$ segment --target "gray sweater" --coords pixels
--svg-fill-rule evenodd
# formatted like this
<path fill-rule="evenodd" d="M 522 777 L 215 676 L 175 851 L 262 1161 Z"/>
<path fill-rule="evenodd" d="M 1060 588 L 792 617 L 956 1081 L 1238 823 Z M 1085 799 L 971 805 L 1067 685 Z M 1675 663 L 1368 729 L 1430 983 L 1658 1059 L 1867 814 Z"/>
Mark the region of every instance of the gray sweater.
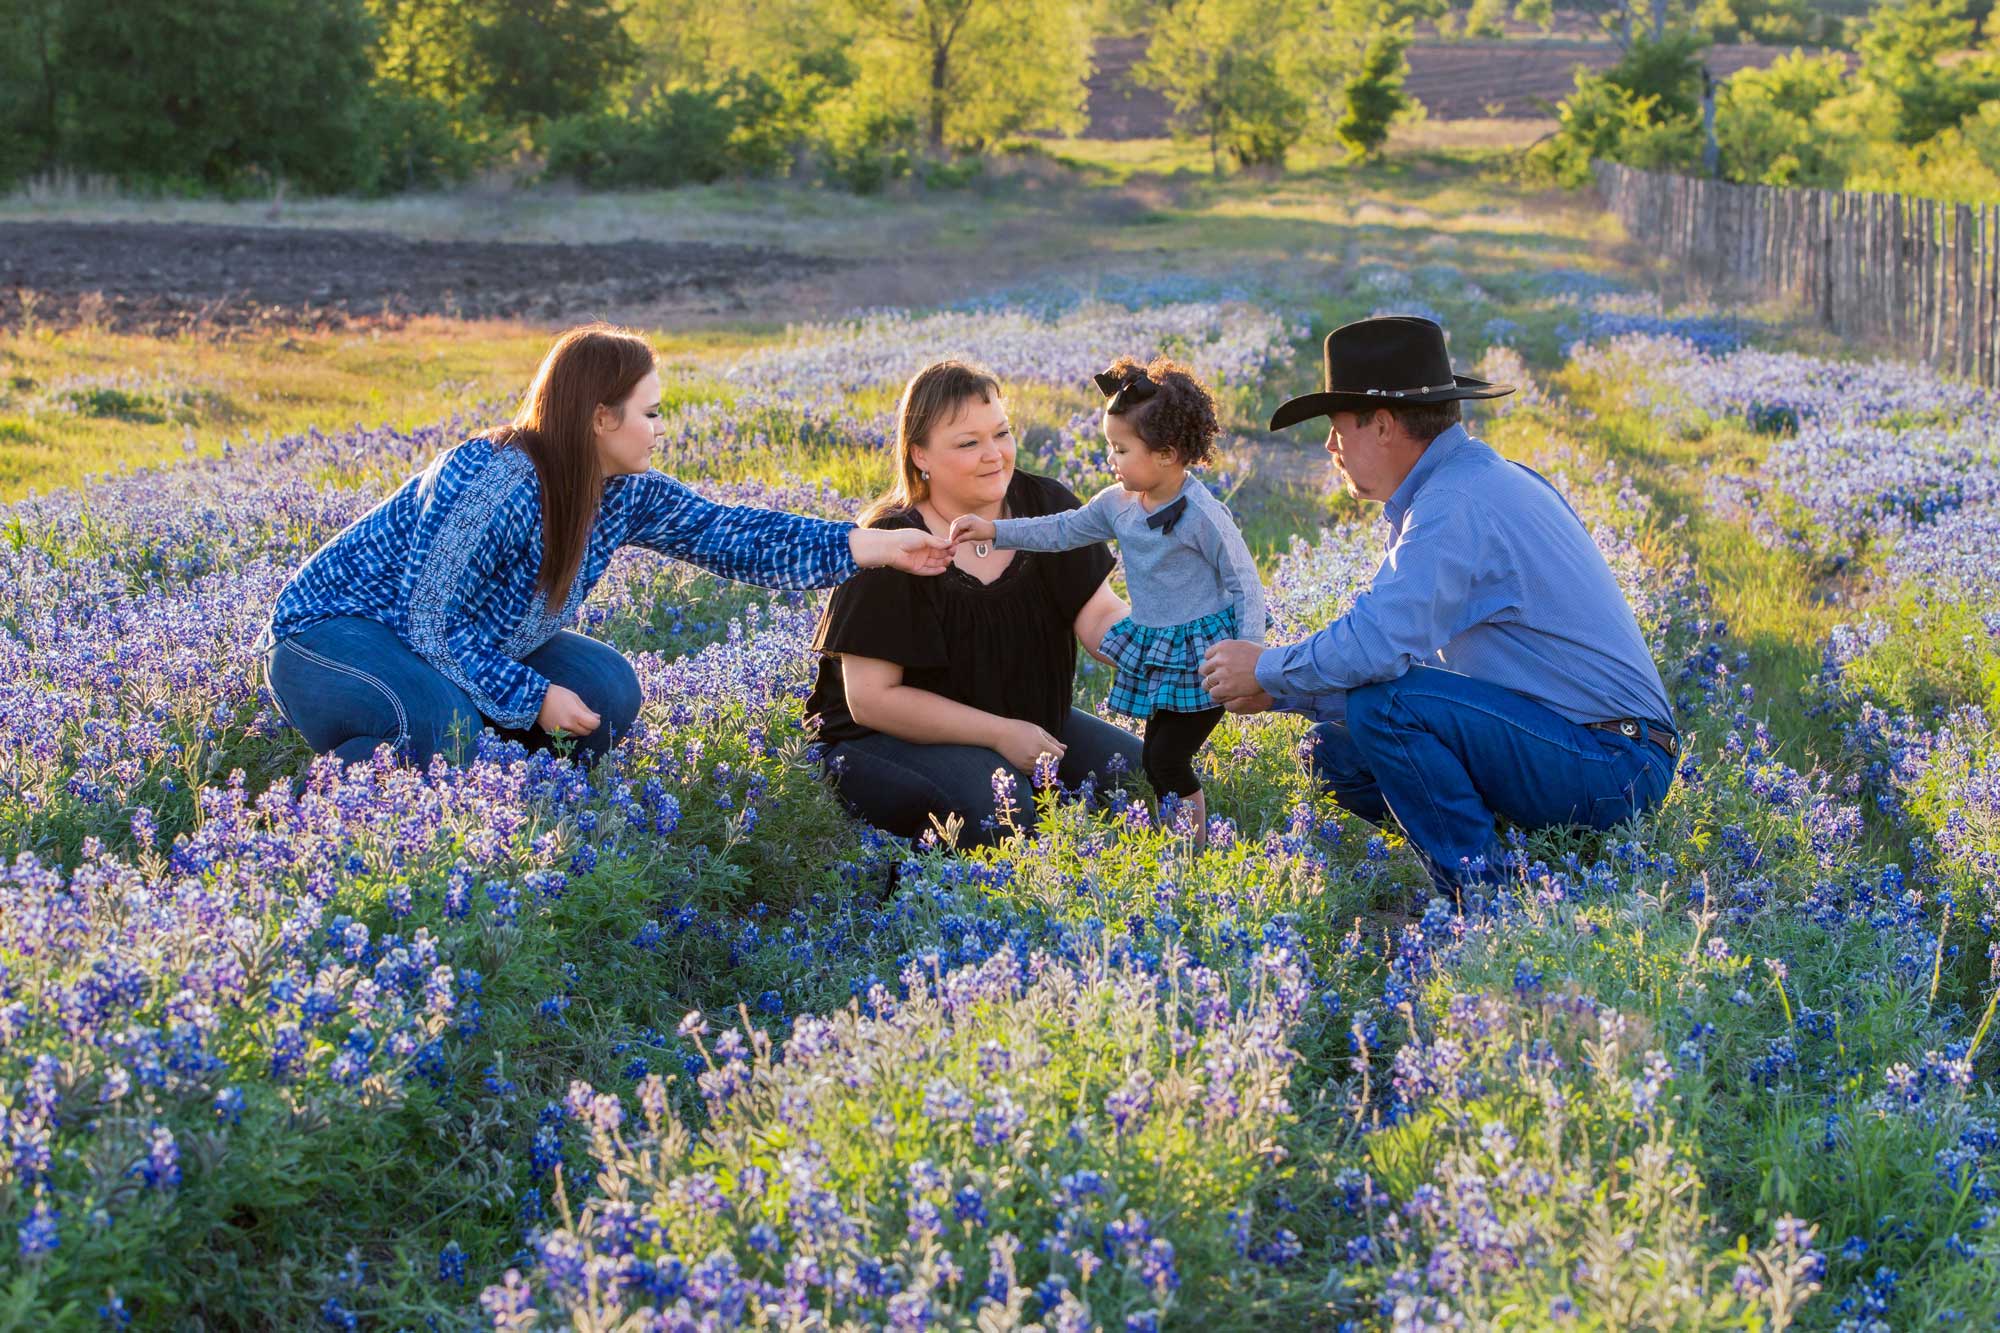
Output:
<path fill-rule="evenodd" d="M 1168 533 L 1148 525 L 1149 514 L 1138 494 L 1113 483 L 1081 508 L 1034 518 L 1004 519 L 995 522 L 995 542 L 998 547 L 1042 551 L 1070 550 L 1100 540 L 1117 540 L 1121 552 L 1133 620 L 1145 627 L 1164 628 L 1196 621 L 1234 604 L 1242 638 L 1262 643 L 1267 631 L 1264 592 L 1255 563 L 1229 513 L 1198 479 L 1189 475 L 1177 500 L 1187 501 Z"/>

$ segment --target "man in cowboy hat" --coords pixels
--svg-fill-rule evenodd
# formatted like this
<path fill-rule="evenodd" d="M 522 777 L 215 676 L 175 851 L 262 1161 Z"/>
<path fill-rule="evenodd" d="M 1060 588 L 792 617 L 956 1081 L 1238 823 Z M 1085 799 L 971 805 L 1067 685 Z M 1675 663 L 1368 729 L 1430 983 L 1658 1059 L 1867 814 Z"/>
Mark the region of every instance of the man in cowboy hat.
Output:
<path fill-rule="evenodd" d="M 1503 865 L 1495 815 L 1529 828 L 1576 824 L 1605 828 L 1658 804 L 1674 778 L 1678 744 L 1666 691 L 1635 618 L 1602 554 L 1567 501 L 1539 473 L 1502 457 L 1461 425 L 1460 400 L 1500 397 L 1513 389 L 1452 373 L 1441 327 L 1426 319 L 1390 315 L 1344 325 L 1324 340 L 1324 390 L 1285 401 L 1270 420 L 1273 431 L 1322 415 L 1332 420 L 1326 446 L 1352 495 L 1383 503 L 1389 531 L 1386 557 L 1370 585 L 1341 619 L 1299 643 L 1268 648 L 1241 640 L 1216 644 L 1204 658 L 1203 683 L 1231 712 L 1294 711 L 1313 717 L 1311 767 L 1344 807 L 1377 824 L 1394 814 L 1442 891 L 1492 878 Z"/>

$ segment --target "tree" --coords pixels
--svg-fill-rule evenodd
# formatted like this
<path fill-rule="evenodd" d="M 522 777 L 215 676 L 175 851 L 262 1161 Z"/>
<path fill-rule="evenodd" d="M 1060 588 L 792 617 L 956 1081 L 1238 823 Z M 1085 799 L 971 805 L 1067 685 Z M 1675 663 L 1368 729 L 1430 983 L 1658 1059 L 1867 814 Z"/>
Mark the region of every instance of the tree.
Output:
<path fill-rule="evenodd" d="M 429 100 L 447 109 L 460 123 L 477 114 L 488 76 L 479 63 L 474 40 L 484 16 L 480 0 L 367 0 L 367 9 L 376 34 L 370 57 L 377 80 L 401 96 Z"/>
<path fill-rule="evenodd" d="M 1415 105 L 1401 89 L 1407 67 L 1404 58 L 1416 20 L 1437 18 L 1446 0 L 1316 0 L 1302 9 L 1296 39 L 1287 43 L 1287 71 L 1295 86 L 1308 89 L 1319 132 L 1347 148 L 1351 159 L 1369 154 L 1378 148 L 1395 116 Z"/>
<path fill-rule="evenodd" d="M 1940 58 L 1971 46 L 1975 25 L 1964 0 L 1884 0 L 1872 14 L 1858 42 L 1864 79 L 1889 105 L 1895 141 L 1908 147 L 1921 143 L 1963 120 L 1983 103 L 2000 96 L 2000 61 L 1986 54 L 1948 64 Z"/>
<path fill-rule="evenodd" d="M 901 107 L 913 110 L 931 151 L 983 147 L 1006 135 L 1034 129 L 1081 129 L 1091 58 L 1091 34 L 1085 7 L 1070 0 L 843 0 L 856 37 L 857 95 L 888 110 Z"/>
<path fill-rule="evenodd" d="M 460 135 L 474 142 L 531 122 L 581 112 L 607 104 L 637 63 L 638 50 L 613 0 L 366 0 L 377 34 L 370 54 L 378 83 L 399 98 L 433 102 Z"/>
<path fill-rule="evenodd" d="M 1848 82 L 1847 61 L 1839 53 L 1813 57 L 1794 51 L 1762 69 L 1745 69 L 1732 76 L 1723 86 L 1717 107 L 1717 135 L 1721 150 L 1723 175 L 1732 180 L 1790 186 L 1841 186 L 1845 180 L 1849 142 L 1816 122 L 1819 109 L 1845 93 Z"/>
<path fill-rule="evenodd" d="M 506 123 L 515 124 L 582 112 L 607 101 L 613 85 L 627 73 L 637 53 L 612 0 L 487 0 L 490 6 L 473 33 L 473 49 L 484 77 L 484 109 Z"/>
<path fill-rule="evenodd" d="M 121 0 L 116 4 L 71 3 L 56 42 L 64 99 L 77 113 L 64 153 L 76 165 L 117 175 L 193 182 L 224 189 L 243 188 L 280 175 L 312 190 L 365 189 L 375 169 L 367 151 L 369 29 L 359 0 L 210 0 L 195 6 L 180 0 Z"/>
<path fill-rule="evenodd" d="M 1622 47 L 1629 47 L 1638 40 L 1661 41 L 1676 28 L 1688 26 L 1695 0 L 1570 0 L 1564 7 L 1578 12 L 1594 21 L 1596 25 L 1614 37 Z"/>
<path fill-rule="evenodd" d="M 1288 78 L 1280 52 L 1297 34 L 1287 21 L 1291 10 L 1280 0 L 1181 0 L 1158 16 L 1135 79 L 1161 92 L 1173 109 L 1175 131 L 1207 141 L 1213 171 L 1220 173 L 1224 151 L 1245 165 L 1278 164 L 1306 129 L 1307 99 Z"/>
<path fill-rule="evenodd" d="M 1718 41 L 1754 40 L 1762 43 L 1794 45 L 1811 41 L 1820 36 L 1825 25 L 1806 0 L 1701 0 L 1693 18 L 1693 25 Z"/>
<path fill-rule="evenodd" d="M 55 161 L 60 139 L 60 79 L 57 51 L 58 32 L 63 22 L 63 0 L 18 0 L 0 8 L 0 185 Z"/>
<path fill-rule="evenodd" d="M 1350 162 L 1372 156 L 1386 140 L 1393 119 L 1414 105 L 1402 85 L 1409 68 L 1404 56 L 1411 39 L 1411 19 L 1405 18 L 1376 26 L 1369 35 L 1359 69 L 1343 89 L 1347 108 L 1335 127 L 1336 138 L 1348 149 Z"/>
<path fill-rule="evenodd" d="M 1703 135 L 1700 115 L 1701 77 L 1697 56 L 1703 42 L 1696 33 L 1670 31 L 1661 42 L 1637 36 L 1617 64 L 1602 74 L 1576 73 L 1574 90 L 1558 109 L 1558 131 L 1531 149 L 1526 159 L 1530 171 L 1572 188 L 1588 182 L 1592 160 L 1605 159 L 1643 167 L 1691 168 L 1700 158 Z"/>
<path fill-rule="evenodd" d="M 1505 0 L 1474 0 L 1464 19 L 1464 33 L 1467 38 L 1480 39 L 1493 39 L 1505 36 L 1501 20 L 1506 11 Z"/>

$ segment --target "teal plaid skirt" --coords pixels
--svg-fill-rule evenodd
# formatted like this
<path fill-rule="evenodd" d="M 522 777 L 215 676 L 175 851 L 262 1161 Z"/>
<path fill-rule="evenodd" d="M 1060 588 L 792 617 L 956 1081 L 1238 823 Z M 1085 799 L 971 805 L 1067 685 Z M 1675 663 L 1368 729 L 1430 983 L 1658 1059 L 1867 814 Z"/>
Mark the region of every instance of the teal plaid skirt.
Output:
<path fill-rule="evenodd" d="M 1233 605 L 1191 623 L 1157 628 L 1142 625 L 1127 617 L 1109 629 L 1099 649 L 1118 669 L 1106 703 L 1114 713 L 1146 720 L 1155 712 L 1201 712 L 1218 706 L 1200 682 L 1200 668 L 1206 650 L 1212 644 L 1237 637 L 1238 619 Z"/>

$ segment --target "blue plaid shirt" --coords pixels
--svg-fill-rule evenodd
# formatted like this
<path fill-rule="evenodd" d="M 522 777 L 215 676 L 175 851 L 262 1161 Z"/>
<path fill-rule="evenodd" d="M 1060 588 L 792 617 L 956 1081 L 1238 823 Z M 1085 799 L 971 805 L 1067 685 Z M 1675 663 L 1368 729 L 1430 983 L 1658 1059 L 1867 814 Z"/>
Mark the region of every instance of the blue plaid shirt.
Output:
<path fill-rule="evenodd" d="M 578 573 L 560 610 L 551 614 L 536 587 L 543 545 L 540 482 L 532 460 L 522 450 L 475 437 L 442 455 L 310 556 L 279 595 L 258 650 L 328 619 L 352 615 L 381 622 L 470 697 L 482 715 L 504 726 L 521 729 L 535 724 L 549 681 L 519 661 L 568 625 L 620 546 L 636 543 L 727 578 L 779 588 L 833 587 L 858 571 L 849 549 L 850 525 L 752 507 L 718 505 L 657 470 L 608 478 Z"/>
<path fill-rule="evenodd" d="M 1254 673 L 1278 710 L 1304 713 L 1321 721 L 1344 721 L 1347 690 L 1401 676 L 1413 665 L 1439 667 L 1512 690 L 1579 724 L 1630 716 L 1672 726 L 1671 710 L 1659 672 L 1629 603 L 1596 543 L 1566 499 L 1537 471 L 1508 460 L 1455 424 L 1435 438 L 1383 508 L 1390 535 L 1386 556 L 1373 581 L 1341 619 L 1298 643 L 1266 649 Z"/>

